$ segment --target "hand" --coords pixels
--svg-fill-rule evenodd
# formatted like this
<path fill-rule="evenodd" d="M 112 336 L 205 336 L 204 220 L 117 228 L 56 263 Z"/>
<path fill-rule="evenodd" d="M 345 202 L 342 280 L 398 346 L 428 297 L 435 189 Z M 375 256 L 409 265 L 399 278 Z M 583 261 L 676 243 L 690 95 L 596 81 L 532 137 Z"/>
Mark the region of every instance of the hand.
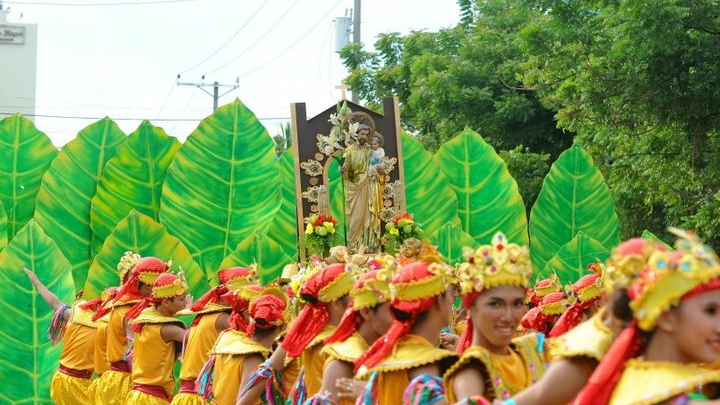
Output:
<path fill-rule="evenodd" d="M 27 275 L 32 284 L 35 286 L 40 282 L 38 278 L 35 273 L 31 270 L 25 267 L 23 267 L 23 270 Z"/>
<path fill-rule="evenodd" d="M 454 351 L 457 345 L 459 338 L 457 335 L 449 333 L 443 332 L 440 335 L 440 346 L 447 350 Z"/>
<path fill-rule="evenodd" d="M 360 396 L 363 392 L 367 383 L 364 381 L 356 380 L 348 378 L 341 378 L 336 381 L 336 386 L 339 390 L 338 397 L 343 398 L 356 398 Z"/>

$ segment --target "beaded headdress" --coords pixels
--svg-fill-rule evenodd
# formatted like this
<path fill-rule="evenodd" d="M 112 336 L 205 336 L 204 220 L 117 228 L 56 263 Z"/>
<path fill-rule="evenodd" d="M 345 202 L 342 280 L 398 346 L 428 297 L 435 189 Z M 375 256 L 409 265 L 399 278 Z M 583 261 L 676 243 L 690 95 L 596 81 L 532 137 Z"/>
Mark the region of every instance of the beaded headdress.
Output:
<path fill-rule="evenodd" d="M 141 256 L 131 251 L 126 251 L 120 260 L 117 266 L 117 270 L 121 283 L 125 281 L 125 277 L 128 272 L 136 265 Z"/>
<path fill-rule="evenodd" d="M 182 271 L 180 271 L 177 276 L 170 273 L 164 273 L 159 276 L 153 285 L 152 292 L 153 297 L 157 299 L 162 299 L 175 297 L 187 294 L 189 288 Z"/>
<path fill-rule="evenodd" d="M 647 265 L 638 278 L 628 289 L 631 308 L 640 328 L 646 331 L 653 330 L 659 316 L 676 304 L 687 294 L 693 290 L 715 279 L 720 278 L 720 261 L 716 253 L 708 246 L 702 243 L 695 234 L 675 228 L 668 229 L 679 237 L 676 242 L 676 252 L 670 252 L 658 251 L 652 254 L 648 260 Z"/>

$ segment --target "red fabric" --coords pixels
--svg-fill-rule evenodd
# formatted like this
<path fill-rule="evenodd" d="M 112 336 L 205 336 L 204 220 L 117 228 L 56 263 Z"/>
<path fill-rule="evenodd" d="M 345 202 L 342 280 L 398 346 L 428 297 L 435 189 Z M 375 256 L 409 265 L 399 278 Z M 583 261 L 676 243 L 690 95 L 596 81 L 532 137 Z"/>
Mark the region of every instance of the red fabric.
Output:
<path fill-rule="evenodd" d="M 309 343 L 318 335 L 327 324 L 329 320 L 329 313 L 325 303 L 321 302 L 317 302 L 312 304 L 308 304 L 303 308 L 287 333 L 281 345 L 285 349 L 288 351 L 288 355 L 292 357 L 298 357 Z"/>
<path fill-rule="evenodd" d="M 459 338 L 456 348 L 456 354 L 462 354 L 467 348 L 471 346 L 473 337 L 473 323 L 471 317 L 468 315 L 467 317 L 466 326 L 462 334 Z"/>
<path fill-rule="evenodd" d="M 639 354 L 642 342 L 641 333 L 634 319 L 631 324 L 622 331 L 591 376 L 587 384 L 576 398 L 574 405 L 604 405 L 609 403 L 610 397 L 622 374 L 626 362 Z"/>
<path fill-rule="evenodd" d="M 172 396 L 167 394 L 162 386 L 151 385 L 137 384 L 133 384 L 132 389 L 133 390 L 142 392 L 167 401 L 168 403 L 172 401 Z"/>
<path fill-rule="evenodd" d="M 249 326 L 248 322 L 242 314 L 236 312 L 232 312 L 228 318 L 228 324 L 230 328 L 236 330 L 245 332 Z"/>
<path fill-rule="evenodd" d="M 360 325 L 360 315 L 356 312 L 351 303 L 346 310 L 335 332 L 326 339 L 323 343 L 327 344 L 344 341 L 357 331 Z"/>
<path fill-rule="evenodd" d="M 119 289 L 116 295 L 112 301 L 113 302 L 123 299 L 126 301 L 130 301 L 143 298 L 139 290 L 139 275 L 134 272 L 127 280 Z"/>
<path fill-rule="evenodd" d="M 195 379 L 191 379 L 193 380 L 181 380 L 180 387 L 178 393 L 186 393 L 197 394 L 197 388 Z"/>
<path fill-rule="evenodd" d="M 683 300 L 691 298 L 705 293 L 713 290 L 720 289 L 720 278 L 715 278 L 703 284 L 697 286 L 682 297 Z"/>
<path fill-rule="evenodd" d="M 559 318 L 552 329 L 549 334 L 550 337 L 559 337 L 572 329 L 581 323 L 584 311 L 590 308 L 594 303 L 600 299 L 600 297 L 595 298 L 584 302 L 577 302 L 568 308 Z"/>
<path fill-rule="evenodd" d="M 109 366 L 110 370 L 123 372 L 130 373 L 131 369 L 129 363 L 126 361 L 117 361 L 115 362 L 111 362 Z"/>
<path fill-rule="evenodd" d="M 255 328 L 268 329 L 273 327 L 280 323 L 285 323 L 285 318 L 283 312 L 286 308 L 286 304 L 285 300 L 275 295 L 268 294 L 266 295 L 262 295 L 251 302 L 250 311 L 250 317 L 255 321 L 248 326 L 246 335 L 251 336 L 253 335 Z M 262 323 L 258 323 L 259 319 L 263 321 Z"/>
<path fill-rule="evenodd" d="M 100 297 L 93 299 L 85 302 L 79 305 L 80 308 L 84 310 L 95 310 L 99 307 L 97 306 L 103 302 L 103 301 Z"/>
<path fill-rule="evenodd" d="M 212 288 L 201 297 L 192 304 L 189 309 L 194 312 L 202 310 L 209 302 L 216 303 L 220 302 L 220 297 L 224 294 L 228 292 L 226 285 L 220 285 Z"/>
<path fill-rule="evenodd" d="M 155 298 L 151 296 L 144 298 L 139 302 L 134 305 L 125 315 L 125 320 L 129 322 L 137 317 L 144 309 L 148 307 L 152 304 L 156 302 Z M 142 328 L 143 324 L 133 324 L 131 329 L 135 332 L 139 332 Z"/>
<path fill-rule="evenodd" d="M 252 272 L 250 269 L 241 267 L 232 267 L 224 269 L 218 271 L 218 278 L 221 284 L 225 284 L 229 281 L 233 279 L 239 278 L 246 277 L 250 276 Z"/>
<path fill-rule="evenodd" d="M 79 370 L 66 367 L 60 364 L 58 370 L 62 373 L 72 377 L 84 379 L 91 379 L 93 374 L 93 370 Z"/>

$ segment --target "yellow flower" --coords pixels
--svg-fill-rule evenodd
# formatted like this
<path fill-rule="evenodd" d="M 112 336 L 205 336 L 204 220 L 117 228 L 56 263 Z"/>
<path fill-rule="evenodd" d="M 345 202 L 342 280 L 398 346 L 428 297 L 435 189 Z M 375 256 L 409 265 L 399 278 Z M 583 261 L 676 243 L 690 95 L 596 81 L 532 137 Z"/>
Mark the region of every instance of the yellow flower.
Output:
<path fill-rule="evenodd" d="M 311 234 L 314 232 L 314 228 L 312 224 L 313 223 L 308 223 L 306 228 L 305 233 L 306 234 L 310 235 Z"/>
<path fill-rule="evenodd" d="M 389 233 L 393 235 L 399 236 L 399 232 L 397 228 L 393 228 L 389 230 Z"/>
<path fill-rule="evenodd" d="M 335 232 L 334 224 L 331 222 L 324 222 L 323 225 L 328 231 L 328 233 L 332 234 L 336 233 Z"/>

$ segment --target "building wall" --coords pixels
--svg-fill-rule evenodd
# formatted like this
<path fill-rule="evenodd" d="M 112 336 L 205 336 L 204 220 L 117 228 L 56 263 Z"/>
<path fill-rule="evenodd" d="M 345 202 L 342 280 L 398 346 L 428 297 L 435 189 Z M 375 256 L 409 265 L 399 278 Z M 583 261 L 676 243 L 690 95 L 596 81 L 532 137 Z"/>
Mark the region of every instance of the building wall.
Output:
<path fill-rule="evenodd" d="M 0 119 L 18 112 L 34 122 L 35 114 L 36 83 L 37 69 L 37 55 L 38 33 L 37 24 L 6 23 L 6 13 L 0 9 L 0 73 Z"/>

